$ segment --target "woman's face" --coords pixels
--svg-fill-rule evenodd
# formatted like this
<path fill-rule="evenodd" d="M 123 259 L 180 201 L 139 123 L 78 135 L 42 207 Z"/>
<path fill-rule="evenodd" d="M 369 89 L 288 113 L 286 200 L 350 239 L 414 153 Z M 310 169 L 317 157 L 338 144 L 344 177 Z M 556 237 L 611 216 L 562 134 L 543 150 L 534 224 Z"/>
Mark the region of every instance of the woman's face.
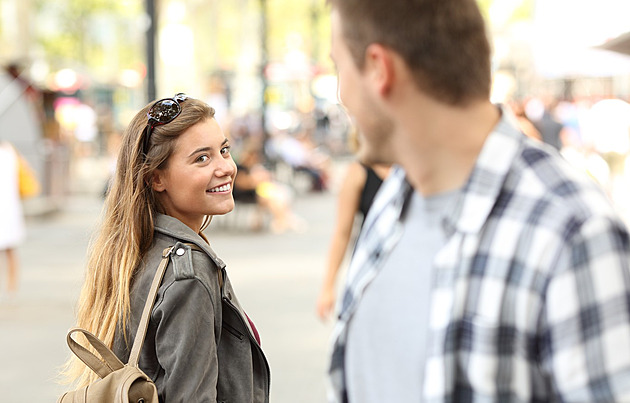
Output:
<path fill-rule="evenodd" d="M 231 156 L 229 143 L 215 119 L 207 119 L 190 127 L 180 135 L 175 143 L 174 151 L 168 159 L 165 169 L 157 169 L 153 176 L 153 188 L 156 192 L 166 214 L 178 219 L 198 233 L 205 215 L 224 215 L 234 209 L 234 203 L 232 192 L 232 187 L 236 172 L 236 166 Z"/>

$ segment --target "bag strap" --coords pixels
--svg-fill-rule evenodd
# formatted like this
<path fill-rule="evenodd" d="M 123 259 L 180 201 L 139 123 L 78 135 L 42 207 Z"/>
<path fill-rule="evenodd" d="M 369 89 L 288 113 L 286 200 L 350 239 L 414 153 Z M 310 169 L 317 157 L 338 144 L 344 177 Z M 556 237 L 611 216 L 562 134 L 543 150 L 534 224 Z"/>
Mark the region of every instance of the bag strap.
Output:
<path fill-rule="evenodd" d="M 154 305 L 158 290 L 169 262 L 170 254 L 173 248 L 172 246 L 163 250 L 162 255 L 162 259 L 154 277 L 143 311 L 130 354 L 128 365 L 135 367 L 138 367 L 139 356 L 142 348 L 148 327 L 150 315 Z"/>
<path fill-rule="evenodd" d="M 151 312 L 153 308 L 157 294 L 158 289 L 161 283 L 167 267 L 168 265 L 171 252 L 177 245 L 162 250 L 162 260 L 157 270 L 150 289 L 143 311 L 130 354 L 128 365 L 138 367 L 139 358 L 148 327 Z M 191 243 L 183 243 L 192 250 L 203 251 L 203 249 L 196 245 Z"/>
<path fill-rule="evenodd" d="M 93 334 L 86 330 L 81 328 L 76 327 L 69 330 L 67 337 L 67 343 L 72 352 L 101 378 L 103 378 L 111 373 L 124 367 L 124 365 L 116 355 L 101 341 Z M 170 259 L 170 254 L 174 247 L 168 247 L 162 251 L 162 259 L 154 277 L 142 314 L 141 318 L 130 354 L 128 365 L 138 367 L 139 356 L 145 339 L 151 312 L 153 308 L 159 287 L 161 283 Z M 76 333 L 82 333 L 86 338 L 92 347 L 100 354 L 100 358 L 77 342 L 71 337 Z M 203 249 L 193 244 L 186 243 L 192 250 L 203 251 Z"/>
<path fill-rule="evenodd" d="M 123 368 L 124 364 L 120 360 L 109 348 L 94 335 L 85 329 L 79 328 L 72 328 L 67 335 L 67 343 L 72 352 L 101 378 L 103 378 L 116 370 Z M 162 255 L 162 259 L 154 277 L 145 305 L 130 356 L 129 363 L 132 366 L 137 367 L 139 355 L 146 333 L 148 325 L 148 320 L 157 295 L 157 291 L 161 282 L 170 258 L 170 253 L 173 247 L 170 247 L 163 250 Z M 74 340 L 72 335 L 76 333 L 82 333 L 86 338 L 90 344 L 100 355 L 102 359 L 97 356 Z"/>
<path fill-rule="evenodd" d="M 124 367 L 124 365 L 112 351 L 94 335 L 85 329 L 79 328 L 71 328 L 67 335 L 67 343 L 72 352 L 102 379 L 114 371 Z M 99 359 L 97 356 L 74 340 L 71 336 L 76 333 L 82 333 L 90 343 L 101 356 L 103 360 Z"/>

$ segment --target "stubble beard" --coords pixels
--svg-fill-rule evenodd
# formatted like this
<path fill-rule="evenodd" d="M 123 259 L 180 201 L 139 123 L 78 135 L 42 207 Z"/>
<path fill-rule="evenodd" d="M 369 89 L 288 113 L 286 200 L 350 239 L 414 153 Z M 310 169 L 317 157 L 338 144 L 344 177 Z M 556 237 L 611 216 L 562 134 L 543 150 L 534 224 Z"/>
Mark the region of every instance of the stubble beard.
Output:
<path fill-rule="evenodd" d="M 391 120 L 381 115 L 380 119 L 375 119 L 367 130 L 368 135 L 364 134 L 360 134 L 361 138 L 358 154 L 358 158 L 364 165 L 385 164 L 389 164 L 396 163 L 395 156 L 393 149 L 394 126 Z"/>
<path fill-rule="evenodd" d="M 359 161 L 365 165 L 370 166 L 377 164 L 389 164 L 393 163 L 392 159 L 386 157 L 380 148 L 366 144 L 361 146 L 358 153 L 358 157 Z"/>

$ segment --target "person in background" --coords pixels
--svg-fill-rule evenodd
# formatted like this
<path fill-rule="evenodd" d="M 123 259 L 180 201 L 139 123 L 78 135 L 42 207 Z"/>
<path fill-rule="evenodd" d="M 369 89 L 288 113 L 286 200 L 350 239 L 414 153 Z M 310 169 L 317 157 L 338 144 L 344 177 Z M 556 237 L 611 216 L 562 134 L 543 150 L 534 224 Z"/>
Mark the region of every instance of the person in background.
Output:
<path fill-rule="evenodd" d="M 17 248 L 24 240 L 26 231 L 23 211 L 19 192 L 18 177 L 18 155 L 15 149 L 9 142 L 0 140 L 0 255 L 6 261 L 7 277 L 6 289 L 8 298 L 14 298 L 18 290 L 19 276 L 19 264 L 17 252 Z M 0 294 L 4 293 L 0 289 Z"/>
<path fill-rule="evenodd" d="M 561 150 L 563 146 L 562 141 L 562 133 L 564 129 L 564 125 L 552 115 L 558 102 L 554 99 L 549 97 L 544 97 L 544 99 L 534 98 L 527 101 L 524 107 L 525 113 L 528 118 L 533 124 L 540 134 L 543 142 L 553 147 L 557 150 Z"/>
<path fill-rule="evenodd" d="M 337 205 L 337 217 L 329 248 L 327 263 L 322 286 L 317 302 L 316 311 L 321 320 L 325 320 L 330 316 L 336 301 L 336 281 L 355 227 L 355 223 L 359 222 L 361 226 L 384 179 L 389 173 L 392 166 L 383 164 L 375 164 L 371 166 L 364 165 L 358 161 L 352 161 L 348 167 L 339 191 Z M 351 147 L 356 151 L 358 147 L 358 139 L 351 141 Z"/>
<path fill-rule="evenodd" d="M 291 191 L 288 187 L 273 180 L 271 172 L 260 163 L 259 149 L 248 144 L 239 157 L 237 165 L 238 169 L 238 174 L 235 179 L 233 191 L 235 202 L 256 203 L 265 211 L 271 214 L 270 230 L 277 234 L 289 231 L 303 231 L 306 227 L 306 222 L 292 211 L 292 196 Z M 262 218 L 258 218 L 259 222 L 255 223 L 255 229 L 260 229 L 262 225 Z"/>
<path fill-rule="evenodd" d="M 516 122 L 518 128 L 526 135 L 531 138 L 540 141 L 544 141 L 541 133 L 532 120 L 528 116 L 526 113 L 525 108 L 523 101 L 517 100 L 513 100 L 509 103 L 509 107 L 514 115 Z"/>
<path fill-rule="evenodd" d="M 155 382 L 161 402 L 212 402 L 223 401 L 269 403 L 270 373 L 256 328 L 239 303 L 227 274 L 226 266 L 211 247 L 203 232 L 213 215 L 226 214 L 234 208 L 232 188 L 237 169 L 230 153 L 230 142 L 214 119 L 214 110 L 205 103 L 178 93 L 173 97 L 151 103 L 136 114 L 124 133 L 111 188 L 106 197 L 102 222 L 89 251 L 85 282 L 79 299 L 77 325 L 91 332 L 112 349 L 122 362 L 127 362 L 148 292 L 163 253 L 169 253 L 171 258 L 159 290 L 138 365 Z M 68 363 L 66 375 L 80 386 L 95 380 L 97 376 L 74 356 Z"/>
<path fill-rule="evenodd" d="M 358 240 L 347 275 L 335 326 L 329 375 L 331 402 L 369 403 L 376 402 L 630 402 L 630 239 L 628 230 L 599 186 L 569 165 L 555 150 L 522 134 L 503 106 L 490 103 L 491 73 L 490 41 L 476 0 L 331 0 L 332 57 L 337 67 L 340 99 L 355 119 L 362 137 L 359 159 L 365 164 L 388 163 L 396 164 L 375 198 Z"/>
<path fill-rule="evenodd" d="M 279 133 L 274 141 L 274 145 L 275 151 L 282 160 L 286 163 L 296 172 L 303 172 L 309 177 L 311 182 L 310 191 L 319 192 L 326 190 L 328 186 L 330 163 L 330 157 L 324 152 L 312 141 L 310 129 L 303 129 L 293 134 Z"/>

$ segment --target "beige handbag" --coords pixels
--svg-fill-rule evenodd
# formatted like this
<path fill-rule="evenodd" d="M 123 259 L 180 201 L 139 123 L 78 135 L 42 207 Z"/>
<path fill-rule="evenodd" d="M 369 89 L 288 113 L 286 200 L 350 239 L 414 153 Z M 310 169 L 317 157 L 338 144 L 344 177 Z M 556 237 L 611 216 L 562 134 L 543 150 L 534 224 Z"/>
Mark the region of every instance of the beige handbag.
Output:
<path fill-rule="evenodd" d="M 146 335 L 149 319 L 159 287 L 168 264 L 172 248 L 166 248 L 163 252 L 161 261 L 154 278 L 144 308 L 127 364 L 123 364 L 113 352 L 93 334 L 81 328 L 70 329 L 67 336 L 67 343 L 72 352 L 101 378 L 93 383 L 73 391 L 67 392 L 58 399 L 57 403 L 77 403 L 81 402 L 98 403 L 158 403 L 157 388 L 150 378 L 138 367 L 139 356 Z M 95 350 L 100 354 L 100 358 L 96 355 L 75 341 L 71 335 L 82 332 Z"/>

